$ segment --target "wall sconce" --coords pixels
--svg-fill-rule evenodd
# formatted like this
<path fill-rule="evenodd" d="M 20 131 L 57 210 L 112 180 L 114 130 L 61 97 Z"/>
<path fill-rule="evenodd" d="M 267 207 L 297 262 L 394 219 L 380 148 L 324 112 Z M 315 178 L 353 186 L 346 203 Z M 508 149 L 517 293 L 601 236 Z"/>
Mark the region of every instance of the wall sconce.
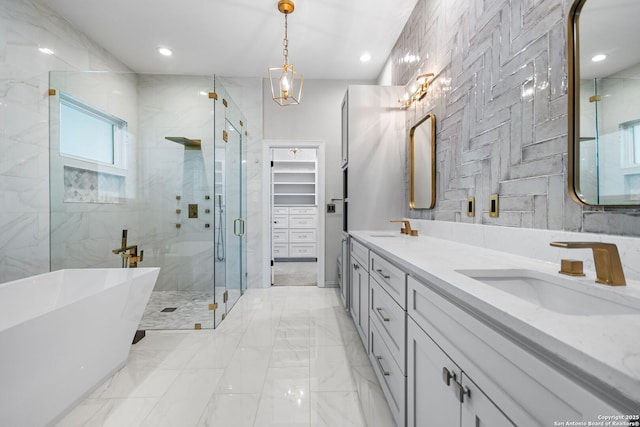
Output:
<path fill-rule="evenodd" d="M 283 41 L 283 46 L 284 65 L 281 67 L 273 67 L 268 69 L 270 83 L 272 94 L 272 99 L 281 106 L 295 105 L 300 103 L 304 76 L 294 71 L 294 65 L 288 63 L 288 45 L 287 22 L 287 15 L 294 12 L 294 3 L 290 0 L 280 0 L 278 3 L 278 10 L 285 15 L 285 33 Z"/>
<path fill-rule="evenodd" d="M 435 75 L 432 73 L 419 74 L 416 79 L 417 85 L 412 86 L 411 90 L 412 92 L 411 94 L 405 93 L 404 99 L 399 100 L 403 108 L 407 108 L 414 102 L 422 100 L 426 94 L 428 90 L 430 83 L 429 77 L 433 77 Z"/>

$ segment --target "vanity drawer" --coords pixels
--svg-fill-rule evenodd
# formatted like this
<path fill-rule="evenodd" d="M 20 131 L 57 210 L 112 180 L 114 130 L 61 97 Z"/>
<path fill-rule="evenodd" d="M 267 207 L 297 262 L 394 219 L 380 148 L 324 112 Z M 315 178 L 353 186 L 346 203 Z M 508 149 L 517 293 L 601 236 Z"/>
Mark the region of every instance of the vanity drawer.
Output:
<path fill-rule="evenodd" d="M 395 301 L 404 309 L 406 309 L 406 278 L 407 276 L 404 272 L 394 265 L 374 252 L 371 252 L 371 266 L 370 273 Z"/>
<path fill-rule="evenodd" d="M 289 242 L 293 243 L 316 242 L 316 229 L 290 229 L 288 235 Z"/>
<path fill-rule="evenodd" d="M 289 228 L 316 228 L 316 219 L 315 215 L 289 215 Z"/>
<path fill-rule="evenodd" d="M 296 258 L 294 257 L 311 258 L 316 258 L 316 247 L 315 243 L 311 244 L 301 243 L 291 243 L 289 246 L 289 257 Z"/>
<path fill-rule="evenodd" d="M 272 228 L 289 228 L 289 216 L 287 215 L 273 215 L 273 221 Z"/>
<path fill-rule="evenodd" d="M 383 339 L 391 354 L 403 373 L 406 374 L 406 348 L 405 344 L 406 340 L 406 313 L 386 292 L 373 277 L 370 281 L 371 290 L 369 315 L 373 323 L 375 322 L 382 339 Z"/>
<path fill-rule="evenodd" d="M 287 244 L 273 244 L 272 247 L 272 254 L 273 258 L 284 258 L 289 257 L 289 245 Z"/>
<path fill-rule="evenodd" d="M 316 209 L 318 209 L 314 206 L 315 207 L 293 207 L 289 208 L 289 214 L 294 215 L 315 215 L 316 213 Z"/>
<path fill-rule="evenodd" d="M 369 249 L 352 238 L 350 241 L 351 248 L 350 250 L 351 256 L 357 260 L 366 271 L 368 271 L 369 261 Z"/>
<path fill-rule="evenodd" d="M 375 323 L 371 323 L 370 328 L 370 351 L 369 356 L 374 370 L 390 408 L 391 413 L 395 420 L 397 426 L 405 426 L 406 378 L 391 355 L 391 353 L 383 341 L 382 336 Z"/>
<path fill-rule="evenodd" d="M 273 207 L 272 212 L 273 215 L 288 215 L 289 213 L 289 208 L 287 207 Z"/>
<path fill-rule="evenodd" d="M 285 243 L 289 241 L 289 234 L 287 230 L 281 229 L 274 229 L 272 232 L 272 239 L 273 243 Z"/>

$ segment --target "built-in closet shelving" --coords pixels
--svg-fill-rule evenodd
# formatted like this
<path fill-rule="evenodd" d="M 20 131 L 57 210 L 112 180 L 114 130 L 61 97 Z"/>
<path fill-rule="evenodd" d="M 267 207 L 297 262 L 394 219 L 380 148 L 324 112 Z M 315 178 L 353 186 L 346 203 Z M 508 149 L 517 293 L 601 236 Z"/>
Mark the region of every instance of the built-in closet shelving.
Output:
<path fill-rule="evenodd" d="M 274 149 L 272 159 L 272 189 L 273 199 L 272 216 L 273 220 L 272 233 L 273 244 L 272 251 L 274 260 L 296 258 L 315 259 L 317 255 L 317 160 L 316 150 L 311 149 L 292 149 Z"/>
<path fill-rule="evenodd" d="M 303 205 L 308 206 L 317 204 L 316 197 L 317 165 L 315 159 L 308 160 L 290 159 L 283 160 L 273 160 L 273 167 L 274 205 Z"/>

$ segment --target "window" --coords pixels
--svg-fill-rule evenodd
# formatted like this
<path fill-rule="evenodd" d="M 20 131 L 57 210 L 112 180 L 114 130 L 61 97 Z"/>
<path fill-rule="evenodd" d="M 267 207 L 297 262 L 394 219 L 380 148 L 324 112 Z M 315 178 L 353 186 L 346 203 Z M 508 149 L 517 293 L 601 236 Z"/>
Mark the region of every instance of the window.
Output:
<path fill-rule="evenodd" d="M 66 94 L 61 94 L 60 99 L 60 153 L 69 157 L 73 157 L 118 167 L 124 167 L 123 146 L 125 138 L 127 123 L 120 119 L 86 104 Z"/>
<path fill-rule="evenodd" d="M 627 158 L 628 159 L 626 163 L 629 166 L 636 166 L 640 165 L 640 120 L 631 121 L 620 124 L 621 135 L 622 135 L 624 145 L 626 146 Z"/>

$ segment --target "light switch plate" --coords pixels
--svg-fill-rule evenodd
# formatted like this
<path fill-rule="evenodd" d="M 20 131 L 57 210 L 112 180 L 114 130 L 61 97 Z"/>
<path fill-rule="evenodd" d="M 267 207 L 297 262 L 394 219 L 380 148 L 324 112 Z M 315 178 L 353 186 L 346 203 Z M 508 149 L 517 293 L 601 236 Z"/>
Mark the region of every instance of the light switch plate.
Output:
<path fill-rule="evenodd" d="M 499 216 L 499 208 L 498 204 L 499 198 L 498 194 L 491 194 L 489 200 L 489 216 L 493 218 L 495 218 Z"/>
<path fill-rule="evenodd" d="M 470 217 L 474 217 L 475 215 L 475 198 L 473 197 L 468 197 L 467 202 L 467 216 Z"/>

